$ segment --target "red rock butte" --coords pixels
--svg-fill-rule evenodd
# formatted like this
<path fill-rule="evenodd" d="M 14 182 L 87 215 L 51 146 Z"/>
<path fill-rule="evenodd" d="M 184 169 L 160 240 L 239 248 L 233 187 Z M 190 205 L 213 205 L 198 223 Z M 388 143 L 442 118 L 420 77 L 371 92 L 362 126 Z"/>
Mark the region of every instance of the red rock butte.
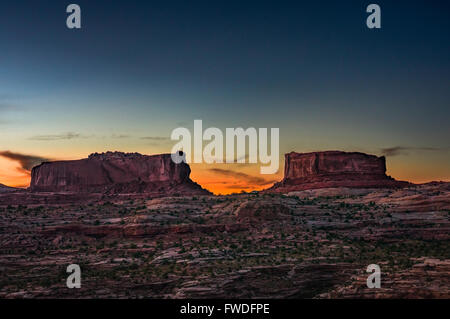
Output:
<path fill-rule="evenodd" d="M 30 188 L 31 192 L 63 192 L 120 194 L 135 193 L 148 193 L 162 195 L 176 195 L 211 194 L 189 178 L 191 169 L 188 164 L 184 163 L 177 164 L 172 161 L 170 154 L 165 154 L 149 156 L 136 153 L 107 152 L 100 154 L 96 153 L 92 154 L 86 159 L 66 161 L 45 162 L 32 169 Z"/>
<path fill-rule="evenodd" d="M 410 183 L 396 180 L 391 177 L 386 175 L 386 162 L 385 157 L 379 157 L 357 152 L 326 151 L 324 152 L 300 153 L 292 152 L 285 155 L 285 168 L 283 180 L 266 191 L 271 192 L 286 192 L 306 190 L 310 189 L 344 187 L 357 188 L 400 188 L 410 185 Z"/>

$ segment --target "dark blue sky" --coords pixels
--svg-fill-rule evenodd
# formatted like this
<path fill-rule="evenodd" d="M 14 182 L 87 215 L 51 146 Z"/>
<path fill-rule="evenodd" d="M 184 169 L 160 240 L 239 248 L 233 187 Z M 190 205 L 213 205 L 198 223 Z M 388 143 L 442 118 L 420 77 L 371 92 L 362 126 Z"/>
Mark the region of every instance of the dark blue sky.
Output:
<path fill-rule="evenodd" d="M 401 155 L 415 167 L 424 161 L 442 168 L 432 176 L 450 178 L 449 162 L 450 34 L 450 1 L 444 1 L 192 1 L 72 1 L 2 1 L 0 10 L 0 149 L 49 154 L 55 152 L 55 142 L 37 144 L 31 137 L 38 135 L 60 135 L 70 131 L 80 136 L 57 146 L 56 154 L 63 157 L 78 156 L 112 147 L 149 153 L 168 149 L 168 145 L 151 146 L 142 142 L 142 136 L 168 136 L 172 129 L 180 125 L 191 125 L 194 119 L 203 119 L 206 126 L 231 127 L 280 127 L 282 152 L 328 149 L 354 149 L 381 154 L 381 148 L 401 146 L 411 151 Z M 382 11 L 382 30 L 369 30 L 366 26 L 366 6 L 372 2 L 380 4 Z M 66 6 L 73 2 L 82 8 L 82 30 L 66 29 Z"/>

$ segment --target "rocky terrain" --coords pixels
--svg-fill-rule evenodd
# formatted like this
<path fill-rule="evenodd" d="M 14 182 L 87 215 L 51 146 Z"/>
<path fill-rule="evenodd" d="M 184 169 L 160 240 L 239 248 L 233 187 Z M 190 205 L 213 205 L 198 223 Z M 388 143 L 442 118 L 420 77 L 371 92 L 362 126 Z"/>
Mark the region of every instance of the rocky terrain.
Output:
<path fill-rule="evenodd" d="M 432 183 L 424 185 L 411 185 L 402 189 L 384 188 L 328 188 L 290 192 L 285 194 L 245 194 L 225 196 L 196 195 L 160 198 L 147 195 L 133 196 L 101 194 L 77 198 L 75 194 L 27 193 L 19 195 L 20 202 L 8 202 L 9 194 L 0 194 L 0 298 L 245 298 L 450 298 L 450 183 Z M 66 284 L 66 266 L 76 263 L 82 268 L 82 289 L 67 289 Z M 369 289 L 366 285 L 368 264 L 378 264 L 381 268 L 381 289 Z"/>
<path fill-rule="evenodd" d="M 17 188 L 9 187 L 2 184 L 0 184 L 0 193 L 13 192 L 20 191 Z"/>
<path fill-rule="evenodd" d="M 158 194 L 166 196 L 175 194 L 192 195 L 211 194 L 189 179 L 190 167 L 185 163 L 175 164 L 172 160 L 170 154 L 165 154 L 149 156 L 136 153 L 109 152 L 100 154 L 92 154 L 86 159 L 68 161 L 46 162 L 33 168 L 31 175 L 30 191 L 35 192 L 103 193 L 118 194 L 137 193 Z"/>
<path fill-rule="evenodd" d="M 398 181 L 386 175 L 386 164 L 385 157 L 379 157 L 362 153 L 353 152 L 331 151 L 324 152 L 302 153 L 292 153 L 285 154 L 285 170 L 283 180 L 270 188 L 267 192 L 273 192 L 284 193 L 294 191 L 313 189 L 342 187 L 363 188 L 399 188 L 407 186 L 407 182 Z"/>
<path fill-rule="evenodd" d="M 294 153 L 286 154 L 285 178 L 265 192 L 224 196 L 214 196 L 189 179 L 190 169 L 187 164 L 174 164 L 168 154 L 151 156 L 110 152 L 101 154 L 93 154 L 84 160 L 43 163 L 33 169 L 30 189 L 22 190 L 0 187 L 0 298 L 341 298 L 450 298 L 450 183 L 433 183 L 417 185 L 396 181 L 386 175 L 385 159 L 360 153 L 328 152 L 302 154 Z M 81 265 L 82 289 L 68 289 L 66 267 L 71 264 Z M 381 266 L 381 289 L 368 289 L 366 268 L 370 263 Z"/>

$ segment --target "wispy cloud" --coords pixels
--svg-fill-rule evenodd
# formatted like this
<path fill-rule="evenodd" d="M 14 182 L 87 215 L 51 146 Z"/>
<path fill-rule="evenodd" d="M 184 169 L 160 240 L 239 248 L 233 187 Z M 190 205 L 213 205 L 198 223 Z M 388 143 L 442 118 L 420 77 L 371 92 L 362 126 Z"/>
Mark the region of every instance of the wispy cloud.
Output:
<path fill-rule="evenodd" d="M 144 137 L 139 138 L 143 140 L 158 141 L 168 141 L 171 139 L 167 137 L 151 136 L 147 136 L 145 137 Z"/>
<path fill-rule="evenodd" d="M 68 140 L 80 138 L 84 138 L 86 137 L 78 133 L 71 132 L 67 132 L 67 133 L 58 134 L 50 135 L 37 135 L 29 138 L 30 140 L 43 141 L 66 140 Z"/>
<path fill-rule="evenodd" d="M 11 94 L 0 94 L 0 111 L 8 111 L 21 109 L 21 107 L 18 103 L 23 97 Z"/>
<path fill-rule="evenodd" d="M 254 187 L 248 185 L 238 184 L 229 184 L 223 187 L 226 189 L 230 189 L 245 190 L 250 190 L 254 188 Z"/>
<path fill-rule="evenodd" d="M 261 177 L 255 176 L 250 175 L 245 173 L 224 169 L 216 168 L 212 168 L 208 170 L 214 173 L 219 174 L 224 176 L 233 177 L 247 183 L 251 185 L 262 186 L 270 184 L 275 182 L 275 180 L 267 180 Z"/>
<path fill-rule="evenodd" d="M 131 138 L 131 136 L 126 134 L 112 134 L 111 137 L 115 139 L 122 139 Z"/>
<path fill-rule="evenodd" d="M 410 152 L 419 151 L 440 151 L 445 150 L 441 148 L 429 147 L 415 147 L 399 146 L 395 146 L 397 147 L 383 148 L 380 150 L 383 155 L 388 156 L 406 155 Z"/>
<path fill-rule="evenodd" d="M 16 109 L 17 107 L 13 104 L 9 102 L 4 100 L 0 97 L 0 112 L 7 112 Z"/>
<path fill-rule="evenodd" d="M 8 151 L 0 151 L 0 156 L 4 157 L 17 162 L 21 165 L 21 171 L 29 172 L 33 167 L 42 163 L 51 160 L 46 158 L 38 156 L 19 153 L 15 153 L 7 150 Z"/>

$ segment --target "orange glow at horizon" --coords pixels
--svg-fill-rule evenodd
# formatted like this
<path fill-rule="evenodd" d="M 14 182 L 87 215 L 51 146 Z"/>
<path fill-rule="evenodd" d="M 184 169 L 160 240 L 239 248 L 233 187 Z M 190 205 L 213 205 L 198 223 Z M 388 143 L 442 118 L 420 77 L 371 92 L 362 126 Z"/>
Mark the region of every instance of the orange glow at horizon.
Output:
<path fill-rule="evenodd" d="M 217 164 L 190 164 L 191 170 L 191 179 L 206 189 L 217 195 L 220 194 L 224 195 L 234 193 L 258 191 L 271 187 L 274 182 L 280 181 L 283 177 L 283 167 L 281 167 L 277 175 L 263 175 L 259 174 L 259 165 L 253 165 Z M 418 170 L 419 165 L 399 165 L 395 163 L 389 166 L 387 174 L 399 180 L 404 180 L 419 184 L 434 181 L 450 181 L 450 176 L 441 176 L 443 169 L 436 166 L 432 166 L 427 169 Z M 31 177 L 30 172 L 23 170 L 18 162 L 0 157 L 0 184 L 12 187 L 25 188 L 29 186 Z M 231 174 L 220 174 L 221 171 L 232 172 Z M 253 183 L 255 179 L 258 183 Z M 218 173 L 213 169 L 217 169 Z"/>
<path fill-rule="evenodd" d="M 0 157 L 0 184 L 3 184 L 7 186 L 21 188 L 28 187 L 31 179 L 30 173 L 22 169 L 19 163 L 15 161 L 10 160 Z"/>
<path fill-rule="evenodd" d="M 191 179 L 206 189 L 217 195 L 220 194 L 224 195 L 243 192 L 259 191 L 271 187 L 273 183 L 281 180 L 283 168 L 281 167 L 278 173 L 274 175 L 261 175 L 259 172 L 260 164 L 254 164 L 190 164 L 191 170 Z"/>

